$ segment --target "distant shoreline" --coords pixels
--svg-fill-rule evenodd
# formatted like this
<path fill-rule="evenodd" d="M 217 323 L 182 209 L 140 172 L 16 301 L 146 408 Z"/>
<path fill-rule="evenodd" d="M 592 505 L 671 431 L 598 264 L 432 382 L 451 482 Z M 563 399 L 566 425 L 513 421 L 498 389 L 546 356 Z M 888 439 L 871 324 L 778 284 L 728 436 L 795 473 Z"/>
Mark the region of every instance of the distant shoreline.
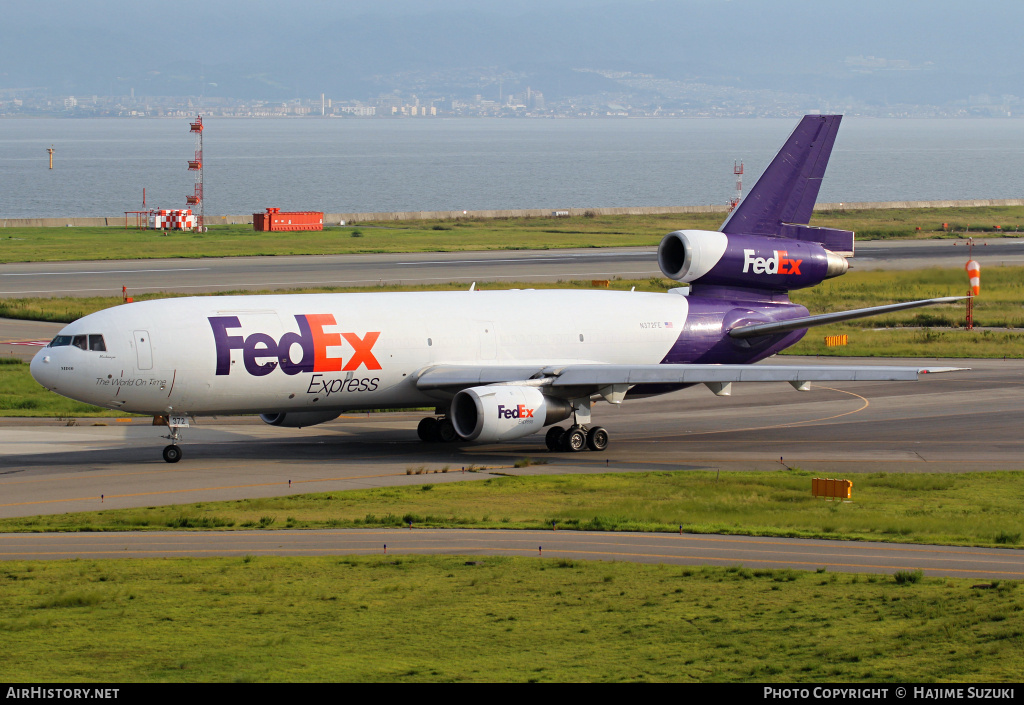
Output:
<path fill-rule="evenodd" d="M 302 114 L 283 113 L 279 114 L 224 114 L 201 108 L 178 111 L 182 114 L 142 115 L 102 114 L 67 114 L 63 111 L 58 112 L 25 114 L 12 112 L 0 113 L 0 120 L 26 120 L 45 119 L 68 120 L 188 120 L 200 113 L 205 119 L 228 120 L 309 120 L 386 121 L 493 120 L 694 120 L 698 121 L 719 120 L 792 120 L 801 118 L 805 111 L 777 114 L 647 114 L 576 114 L 572 113 L 538 114 L 527 114 L 445 113 L 431 116 L 391 115 L 360 116 L 343 114 L 321 114 L 314 112 Z M 848 112 L 843 114 L 853 119 L 888 120 L 1024 120 L 1024 113 L 971 115 L 965 114 L 935 114 L 932 110 L 919 113 L 903 115 L 873 114 L 866 112 Z"/>
<path fill-rule="evenodd" d="M 687 206 L 596 208 L 540 209 L 462 211 L 378 212 L 324 213 L 324 225 L 334 225 L 370 222 L 545 217 L 559 216 L 574 217 L 620 215 L 643 215 L 721 213 L 728 213 L 728 205 L 715 206 Z M 968 200 L 864 202 L 821 203 L 814 206 L 816 211 L 940 208 L 992 207 L 1024 206 L 1024 199 L 972 199 Z M 15 227 L 124 227 L 125 214 L 106 217 L 61 217 L 0 219 L 0 228 Z M 252 214 L 240 215 L 206 215 L 206 225 L 227 225 L 252 224 Z"/>

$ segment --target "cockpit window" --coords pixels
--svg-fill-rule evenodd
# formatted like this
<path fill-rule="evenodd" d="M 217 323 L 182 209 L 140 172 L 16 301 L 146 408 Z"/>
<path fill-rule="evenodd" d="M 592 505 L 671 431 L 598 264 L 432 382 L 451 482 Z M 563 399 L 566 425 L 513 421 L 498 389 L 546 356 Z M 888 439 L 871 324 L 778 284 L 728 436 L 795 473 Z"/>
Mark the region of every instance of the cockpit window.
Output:
<path fill-rule="evenodd" d="M 105 352 L 106 348 L 104 339 L 102 335 L 92 334 L 87 335 L 58 335 L 50 342 L 49 347 L 75 346 L 83 350 Z"/>

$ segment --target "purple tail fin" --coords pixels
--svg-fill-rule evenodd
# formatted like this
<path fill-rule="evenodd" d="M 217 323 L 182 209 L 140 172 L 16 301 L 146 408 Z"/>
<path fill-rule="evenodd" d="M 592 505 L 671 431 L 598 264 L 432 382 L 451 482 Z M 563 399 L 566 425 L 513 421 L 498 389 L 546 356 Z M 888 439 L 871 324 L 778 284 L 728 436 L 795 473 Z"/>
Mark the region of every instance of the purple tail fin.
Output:
<path fill-rule="evenodd" d="M 848 231 L 806 227 L 811 216 L 842 117 L 841 115 L 806 115 L 799 123 L 782 148 L 748 194 L 724 222 L 720 230 L 725 233 L 779 237 L 816 242 L 835 252 L 853 253 L 853 233 Z"/>

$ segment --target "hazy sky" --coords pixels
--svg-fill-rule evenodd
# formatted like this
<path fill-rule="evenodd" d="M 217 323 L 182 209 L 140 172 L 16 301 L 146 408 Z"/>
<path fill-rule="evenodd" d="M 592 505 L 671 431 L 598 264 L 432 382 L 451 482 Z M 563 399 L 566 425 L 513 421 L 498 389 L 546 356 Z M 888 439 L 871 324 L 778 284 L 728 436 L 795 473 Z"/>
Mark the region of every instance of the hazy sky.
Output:
<path fill-rule="evenodd" d="M 128 86 L 152 94 L 227 94 L 263 89 L 276 97 L 308 97 L 322 90 L 379 92 L 383 75 L 484 69 L 517 72 L 543 80 L 580 68 L 651 73 L 657 77 L 843 96 L 855 94 L 869 101 L 956 101 L 971 93 L 1024 94 L 1024 61 L 1019 45 L 1024 9 L 1022 0 L 997 0 L 965 3 L 960 0 L 670 0 L 298 0 L 178 0 L 172 3 L 143 0 L 5 0 L 0 33 L 0 89 L 44 87 L 56 92 L 125 93 Z"/>

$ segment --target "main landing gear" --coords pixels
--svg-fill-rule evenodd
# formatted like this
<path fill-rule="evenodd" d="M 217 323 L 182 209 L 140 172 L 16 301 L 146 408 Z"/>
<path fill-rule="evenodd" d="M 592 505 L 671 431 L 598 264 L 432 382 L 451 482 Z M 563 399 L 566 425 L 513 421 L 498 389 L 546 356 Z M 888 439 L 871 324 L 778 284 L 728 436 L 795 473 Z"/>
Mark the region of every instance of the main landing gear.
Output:
<path fill-rule="evenodd" d="M 566 429 L 556 426 L 551 427 L 546 434 L 545 441 L 548 449 L 553 452 L 581 452 L 585 447 L 595 451 L 603 451 L 607 449 L 609 441 L 608 432 L 603 427 L 597 426 L 588 428 L 580 425 L 574 425 Z"/>
<path fill-rule="evenodd" d="M 417 433 L 421 441 L 426 442 L 435 442 L 450 443 L 460 439 L 455 430 L 453 423 L 446 417 L 425 417 L 419 423 L 417 429 Z"/>
<path fill-rule="evenodd" d="M 580 423 L 575 423 L 566 429 L 556 426 L 550 427 L 545 436 L 545 442 L 548 449 L 553 452 L 578 452 L 588 448 L 593 451 L 605 451 L 609 443 L 609 435 L 606 429 L 600 426 L 591 427 Z M 451 443 L 460 440 L 452 422 L 445 416 L 432 416 L 421 419 L 417 428 L 417 434 L 421 441 L 429 443 Z"/>

